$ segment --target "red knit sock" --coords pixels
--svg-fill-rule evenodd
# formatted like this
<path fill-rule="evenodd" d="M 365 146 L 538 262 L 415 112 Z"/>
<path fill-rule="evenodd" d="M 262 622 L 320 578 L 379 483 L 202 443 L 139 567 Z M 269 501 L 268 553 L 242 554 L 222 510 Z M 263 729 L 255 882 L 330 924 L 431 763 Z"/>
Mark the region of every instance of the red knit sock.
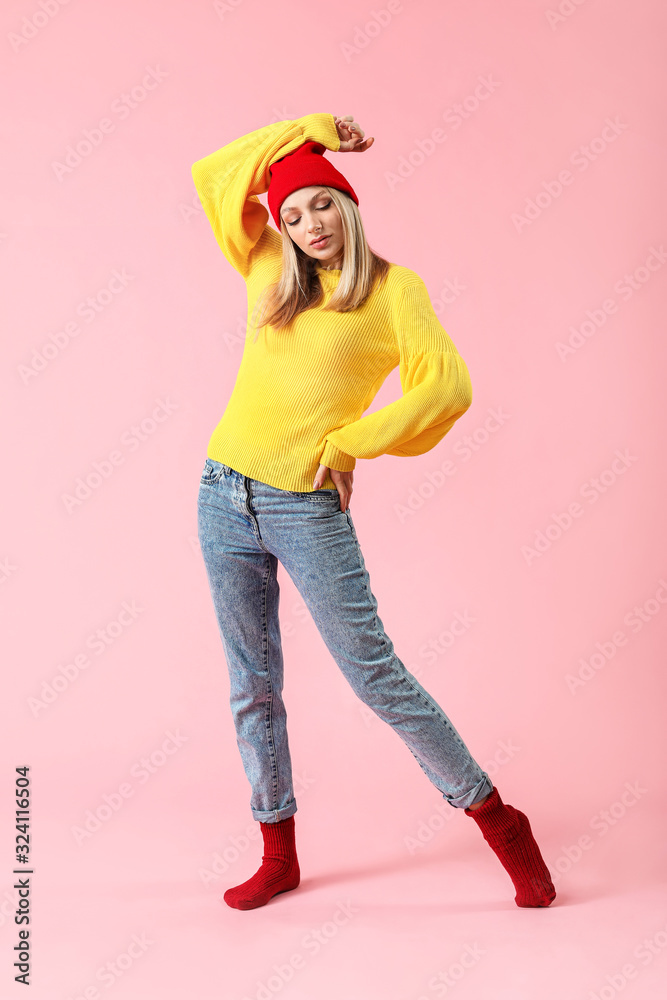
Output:
<path fill-rule="evenodd" d="M 482 805 L 475 809 L 465 808 L 465 813 L 475 819 L 486 841 L 495 853 L 510 876 L 516 890 L 515 901 L 519 907 L 538 907 L 550 905 L 556 894 L 550 875 L 531 830 L 529 822 L 525 814 L 511 806 L 503 803 L 495 785 L 492 792 Z"/>
<path fill-rule="evenodd" d="M 264 905 L 276 894 L 296 888 L 300 881 L 300 871 L 295 848 L 294 814 L 287 819 L 273 823 L 260 823 L 264 844 L 264 852 L 260 868 L 249 880 L 235 887 L 229 888 L 224 894 L 224 900 L 229 906 L 244 910 L 255 908 Z"/>

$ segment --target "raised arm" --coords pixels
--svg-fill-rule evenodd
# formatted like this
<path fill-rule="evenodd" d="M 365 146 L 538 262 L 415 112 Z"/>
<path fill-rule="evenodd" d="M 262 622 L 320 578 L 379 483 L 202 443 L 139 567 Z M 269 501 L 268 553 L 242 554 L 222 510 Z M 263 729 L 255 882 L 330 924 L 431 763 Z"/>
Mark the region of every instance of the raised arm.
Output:
<path fill-rule="evenodd" d="M 281 237 L 274 228 L 268 225 L 269 213 L 257 196 L 266 192 L 270 181 L 269 166 L 310 140 L 321 142 L 328 150 L 339 151 L 340 141 L 333 114 L 315 113 L 293 120 L 287 120 L 265 126 L 235 140 L 213 153 L 192 164 L 192 174 L 196 189 L 219 246 L 230 263 L 244 278 L 248 277 L 253 266 L 262 256 L 281 253 Z"/>

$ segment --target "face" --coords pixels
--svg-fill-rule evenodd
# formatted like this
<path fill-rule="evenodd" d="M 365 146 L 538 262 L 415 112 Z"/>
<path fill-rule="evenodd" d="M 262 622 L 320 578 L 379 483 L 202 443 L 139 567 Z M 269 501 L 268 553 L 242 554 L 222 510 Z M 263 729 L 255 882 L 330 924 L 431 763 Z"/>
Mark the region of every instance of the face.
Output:
<path fill-rule="evenodd" d="M 344 239 L 342 220 L 339 212 L 328 192 L 320 186 L 310 186 L 299 189 L 287 197 L 281 206 L 280 214 L 292 239 L 307 255 L 316 259 L 325 267 L 342 268 Z M 318 236 L 328 237 L 320 244 L 313 245 Z"/>

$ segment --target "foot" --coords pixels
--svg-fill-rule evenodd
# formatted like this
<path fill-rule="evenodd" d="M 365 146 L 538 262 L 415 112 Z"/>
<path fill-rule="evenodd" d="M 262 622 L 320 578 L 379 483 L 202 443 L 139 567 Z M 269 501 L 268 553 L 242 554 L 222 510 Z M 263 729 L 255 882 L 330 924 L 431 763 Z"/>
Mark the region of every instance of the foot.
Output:
<path fill-rule="evenodd" d="M 251 878 L 238 886 L 227 889 L 223 896 L 224 900 L 229 906 L 243 910 L 250 909 L 265 905 L 274 895 L 296 888 L 300 881 L 300 872 L 297 863 L 280 860 L 263 860 L 259 869 Z"/>
<path fill-rule="evenodd" d="M 260 867 L 252 877 L 240 885 L 229 888 L 224 894 L 223 899 L 229 906 L 244 910 L 255 908 L 264 905 L 275 895 L 296 888 L 300 881 L 300 871 L 296 853 L 294 833 L 294 815 L 276 823 L 260 823 L 264 844 L 264 853 Z"/>
<path fill-rule="evenodd" d="M 504 804 L 495 785 L 493 791 L 480 803 L 465 809 L 465 813 L 473 817 L 479 826 L 486 841 L 495 853 L 510 876 L 516 890 L 515 901 L 519 907 L 545 907 L 550 905 L 556 894 L 550 875 L 531 830 L 530 824 L 525 814 L 512 806 Z"/>

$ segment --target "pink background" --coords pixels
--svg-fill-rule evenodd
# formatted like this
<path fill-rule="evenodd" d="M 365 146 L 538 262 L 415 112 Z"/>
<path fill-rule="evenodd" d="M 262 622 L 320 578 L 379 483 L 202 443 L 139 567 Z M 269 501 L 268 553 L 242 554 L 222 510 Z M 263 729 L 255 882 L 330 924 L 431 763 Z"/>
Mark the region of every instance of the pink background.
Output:
<path fill-rule="evenodd" d="M 667 975 L 667 908 L 665 904 L 664 665 L 667 577 L 664 525 L 665 218 L 665 5 L 611 0 L 355 4 L 192 3 L 8 1 L 3 4 L 3 204 L 0 218 L 4 322 L 1 583 L 3 654 L 0 965 L 3 996 L 24 995 L 14 981 L 13 768 L 29 764 L 33 793 L 32 992 L 34 1000 L 129 998 L 417 1000 L 439 996 L 516 1000 L 663 996 Z M 442 443 L 421 458 L 358 461 L 351 507 L 382 618 L 400 656 L 444 707 L 506 800 L 527 813 L 560 894 L 550 910 L 519 910 L 508 877 L 471 821 L 445 804 L 398 738 L 355 699 L 282 567 L 279 577 L 302 886 L 253 912 L 234 911 L 220 901 L 225 888 L 250 877 L 261 856 L 230 716 L 227 672 L 196 536 L 196 497 L 208 438 L 226 405 L 241 357 L 246 288 L 218 250 L 192 184 L 191 163 L 263 124 L 321 111 L 353 115 L 376 144 L 367 154 L 334 161 L 356 188 L 369 242 L 376 251 L 422 275 L 441 320 L 470 368 L 475 402 Z M 109 130 L 59 179 L 56 164 L 105 118 Z M 113 453 L 118 461 L 70 512 L 63 499 Z M 401 393 L 396 370 L 372 405 L 382 406 Z M 79 841 L 75 831 L 99 810 L 98 829 Z M 448 630 L 457 614 L 475 620 L 454 640 Z M 101 653 L 87 644 L 98 628 L 110 639 Z M 441 635 L 443 646 L 429 661 L 422 648 Z"/>

